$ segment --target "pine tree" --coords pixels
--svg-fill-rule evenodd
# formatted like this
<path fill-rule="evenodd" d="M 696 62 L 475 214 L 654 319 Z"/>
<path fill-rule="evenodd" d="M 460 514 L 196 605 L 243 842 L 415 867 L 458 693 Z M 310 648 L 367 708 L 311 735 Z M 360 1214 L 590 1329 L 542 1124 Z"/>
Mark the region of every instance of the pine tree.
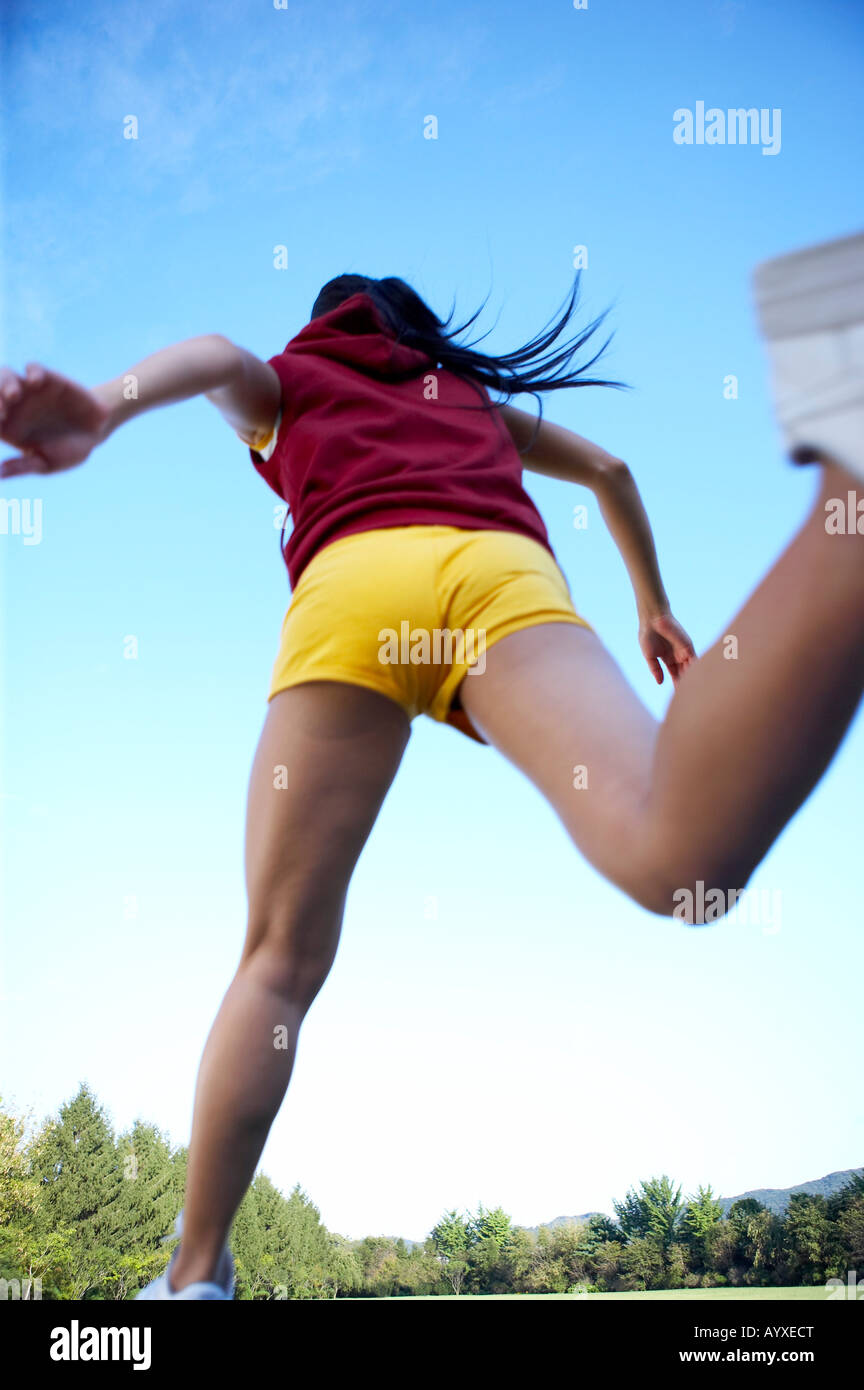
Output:
<path fill-rule="evenodd" d="M 55 1226 L 73 1226 L 85 1242 L 93 1243 L 105 1228 L 107 1209 L 121 1197 L 123 1178 L 112 1131 L 107 1119 L 89 1088 L 83 1083 L 74 1099 L 61 1107 L 57 1121 L 48 1121 L 34 1143 L 33 1170 L 42 1194 L 42 1209 Z"/>
<path fill-rule="evenodd" d="M 723 1216 L 722 1204 L 714 1195 L 710 1184 L 706 1187 L 699 1186 L 695 1195 L 690 1198 L 683 1213 L 681 1224 L 681 1233 L 698 1267 L 705 1269 L 709 1263 L 712 1242 L 720 1228 Z"/>
<path fill-rule="evenodd" d="M 173 1229 L 175 1219 L 183 1203 L 183 1191 L 169 1141 L 154 1125 L 136 1120 L 131 1130 L 121 1135 L 117 1143 L 117 1152 L 123 1181 L 120 1198 L 112 1209 L 111 1239 L 121 1253 L 151 1253 L 159 1250 L 163 1240 Z"/>

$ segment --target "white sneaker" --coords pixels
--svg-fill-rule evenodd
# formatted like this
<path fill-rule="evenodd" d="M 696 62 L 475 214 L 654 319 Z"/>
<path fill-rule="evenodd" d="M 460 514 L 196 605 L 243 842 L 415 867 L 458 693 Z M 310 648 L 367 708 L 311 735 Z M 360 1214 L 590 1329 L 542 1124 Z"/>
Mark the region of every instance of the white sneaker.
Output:
<path fill-rule="evenodd" d="M 825 452 L 864 482 L 864 233 L 818 244 L 758 264 L 752 274 L 752 287 L 759 326 L 766 343 L 773 378 L 775 409 L 787 452 L 795 463 L 813 462 Z"/>
<path fill-rule="evenodd" d="M 172 1255 L 166 1271 L 156 1279 L 139 1291 L 135 1299 L 154 1300 L 170 1299 L 181 1300 L 233 1300 L 234 1284 L 234 1263 L 230 1252 L 226 1247 L 223 1252 L 217 1272 L 217 1279 L 213 1282 L 194 1282 L 177 1291 L 170 1286 L 169 1276 L 179 1250 L 179 1245 Z M 182 1236 L 183 1214 L 182 1209 L 177 1217 L 172 1235 L 163 1238 L 163 1242 Z"/>

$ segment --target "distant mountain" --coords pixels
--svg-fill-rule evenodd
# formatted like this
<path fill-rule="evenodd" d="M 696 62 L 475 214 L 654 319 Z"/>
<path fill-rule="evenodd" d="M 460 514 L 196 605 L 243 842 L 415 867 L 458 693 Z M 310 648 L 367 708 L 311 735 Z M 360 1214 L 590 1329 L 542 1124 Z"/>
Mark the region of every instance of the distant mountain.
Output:
<path fill-rule="evenodd" d="M 553 1228 L 570 1223 L 581 1224 L 587 1224 L 591 1216 L 602 1216 L 606 1213 L 596 1212 L 589 1212 L 579 1215 L 562 1215 L 540 1224 L 548 1228 Z M 541 1226 L 533 1227 L 522 1227 L 536 1237 Z"/>
<path fill-rule="evenodd" d="M 756 1189 L 739 1194 L 735 1197 L 720 1199 L 724 1216 L 733 1202 L 745 1198 L 754 1198 L 775 1214 L 782 1215 L 788 1206 L 789 1199 L 793 1193 L 804 1193 L 811 1195 L 831 1196 L 845 1186 L 856 1173 L 864 1175 L 864 1169 L 839 1171 L 829 1174 L 817 1180 L 809 1181 L 788 1189 Z"/>
<path fill-rule="evenodd" d="M 864 1175 L 864 1168 L 834 1172 L 816 1180 L 806 1182 L 788 1189 L 756 1189 L 741 1193 L 733 1197 L 719 1198 L 724 1216 L 735 1201 L 745 1198 L 754 1198 L 775 1214 L 781 1215 L 786 1211 L 791 1194 L 800 1192 L 828 1197 L 843 1188 L 856 1173 Z M 607 1214 L 591 1212 L 576 1216 L 560 1216 L 543 1224 L 550 1227 L 558 1226 L 567 1222 L 587 1222 L 591 1215 L 605 1215 Z M 539 1227 L 527 1228 L 536 1235 Z"/>

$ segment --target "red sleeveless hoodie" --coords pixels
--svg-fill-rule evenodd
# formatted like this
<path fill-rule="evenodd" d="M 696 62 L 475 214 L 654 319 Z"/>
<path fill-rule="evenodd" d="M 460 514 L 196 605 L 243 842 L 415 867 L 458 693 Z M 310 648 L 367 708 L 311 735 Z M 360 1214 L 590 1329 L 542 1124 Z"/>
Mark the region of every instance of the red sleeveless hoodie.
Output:
<path fill-rule="evenodd" d="M 270 487 L 288 504 L 294 525 L 283 551 L 292 589 L 313 555 L 325 545 L 347 534 L 379 528 L 423 524 L 514 531 L 540 541 L 554 556 L 543 520 L 522 484 L 522 460 L 498 411 L 481 408 L 489 393 L 444 369 L 422 352 L 401 343 L 368 294 L 359 292 L 308 324 L 270 362 L 278 374 L 282 389 L 281 419 L 275 447 L 268 461 L 250 448 L 251 461 Z"/>

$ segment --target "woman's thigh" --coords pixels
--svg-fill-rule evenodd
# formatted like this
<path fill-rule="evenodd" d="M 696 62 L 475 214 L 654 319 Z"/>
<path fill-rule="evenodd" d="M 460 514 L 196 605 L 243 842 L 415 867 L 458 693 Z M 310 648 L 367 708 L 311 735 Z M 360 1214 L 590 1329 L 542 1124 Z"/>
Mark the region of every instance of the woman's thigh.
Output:
<path fill-rule="evenodd" d="M 410 739 L 410 721 L 395 701 L 368 689 L 339 682 L 318 681 L 297 685 L 272 697 L 250 776 L 246 836 L 246 877 L 250 917 L 243 957 L 264 948 L 274 960 L 282 959 L 286 980 L 300 979 L 319 986 L 335 955 L 349 880 Z"/>
<path fill-rule="evenodd" d="M 542 623 L 508 635 L 487 649 L 483 674 L 472 672 L 458 688 L 464 710 L 486 739 L 527 776 L 554 808 L 581 852 L 604 875 L 626 891 L 641 897 L 647 862 L 644 808 L 648 796 L 658 723 L 637 696 L 610 654 L 593 631 L 566 623 Z"/>

